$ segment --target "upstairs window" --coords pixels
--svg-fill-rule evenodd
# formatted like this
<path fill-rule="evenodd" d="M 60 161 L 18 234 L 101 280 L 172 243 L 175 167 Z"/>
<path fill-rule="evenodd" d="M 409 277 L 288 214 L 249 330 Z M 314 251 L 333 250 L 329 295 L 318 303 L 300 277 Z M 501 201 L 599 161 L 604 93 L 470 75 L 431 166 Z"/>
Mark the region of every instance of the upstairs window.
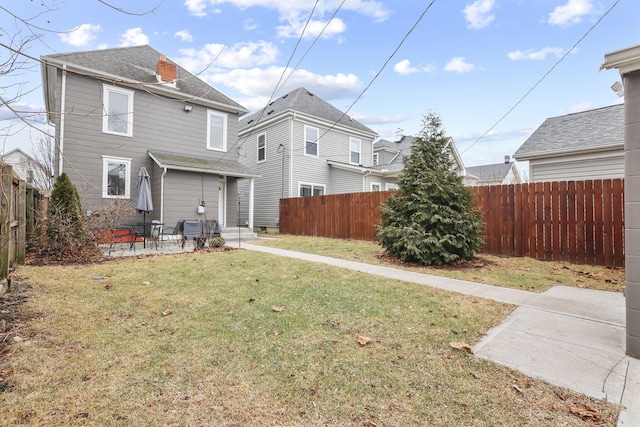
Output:
<path fill-rule="evenodd" d="M 103 133 L 132 137 L 133 115 L 133 101 L 134 91 L 107 85 L 103 85 Z"/>
<path fill-rule="evenodd" d="M 209 110 L 207 114 L 207 149 L 216 151 L 220 151 L 227 152 L 227 116 L 228 115 Z"/>
<path fill-rule="evenodd" d="M 103 161 L 102 198 L 129 198 L 130 196 L 131 159 L 127 158 L 110 157 L 103 156 Z"/>
<path fill-rule="evenodd" d="M 306 126 L 304 127 L 305 137 L 305 150 L 304 154 L 308 156 L 318 157 L 319 148 L 318 145 L 319 132 L 318 128 Z"/>
<path fill-rule="evenodd" d="M 354 138 L 350 138 L 350 152 L 349 163 L 358 165 L 362 162 L 360 161 L 361 155 L 361 140 L 359 139 Z"/>
<path fill-rule="evenodd" d="M 379 153 L 373 153 L 372 161 L 372 165 L 374 166 L 378 166 L 379 162 Z"/>
<path fill-rule="evenodd" d="M 257 136 L 257 161 L 258 163 L 265 162 L 266 160 L 266 135 L 267 134 L 263 133 Z"/>

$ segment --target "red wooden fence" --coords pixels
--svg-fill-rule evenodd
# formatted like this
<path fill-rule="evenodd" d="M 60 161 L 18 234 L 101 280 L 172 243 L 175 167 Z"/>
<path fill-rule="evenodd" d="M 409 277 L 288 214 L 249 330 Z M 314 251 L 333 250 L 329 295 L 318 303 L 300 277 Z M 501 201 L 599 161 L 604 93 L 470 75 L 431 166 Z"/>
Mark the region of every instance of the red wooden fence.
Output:
<path fill-rule="evenodd" d="M 539 259 L 568 261 L 574 263 L 613 266 L 624 266 L 624 183 L 622 179 L 596 180 L 472 187 L 476 204 L 483 214 L 485 243 L 483 253 L 511 256 L 524 256 Z M 280 233 L 376 241 L 374 225 L 380 221 L 378 208 L 392 192 L 369 192 L 312 197 L 280 199 Z"/>

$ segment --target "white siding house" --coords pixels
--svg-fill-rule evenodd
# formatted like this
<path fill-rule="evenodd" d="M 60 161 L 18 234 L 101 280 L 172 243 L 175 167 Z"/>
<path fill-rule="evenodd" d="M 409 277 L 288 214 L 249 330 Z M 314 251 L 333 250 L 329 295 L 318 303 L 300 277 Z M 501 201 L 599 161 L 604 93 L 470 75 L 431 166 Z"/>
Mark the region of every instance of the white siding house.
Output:
<path fill-rule="evenodd" d="M 582 112 L 549 118 L 527 139 L 514 155 L 515 160 L 529 162 L 529 178 L 530 182 L 619 178 L 624 178 L 624 105 L 620 104 Z"/>
<path fill-rule="evenodd" d="M 283 198 L 370 191 L 371 186 L 372 146 L 376 133 L 304 88 L 299 88 L 275 100 L 257 112 L 242 118 L 239 124 L 240 163 L 262 178 L 256 180 L 255 189 L 254 227 L 259 230 L 277 229 L 279 221 L 279 199 Z M 243 200 L 248 194 L 247 186 L 240 183 L 241 218 L 248 209 Z"/>

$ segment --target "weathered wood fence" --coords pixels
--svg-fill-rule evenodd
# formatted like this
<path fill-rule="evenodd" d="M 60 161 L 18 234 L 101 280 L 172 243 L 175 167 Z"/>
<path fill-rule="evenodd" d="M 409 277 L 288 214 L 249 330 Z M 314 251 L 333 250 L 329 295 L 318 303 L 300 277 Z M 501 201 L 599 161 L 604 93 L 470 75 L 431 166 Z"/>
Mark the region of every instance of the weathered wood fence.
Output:
<path fill-rule="evenodd" d="M 6 278 L 11 264 L 24 262 L 28 241 L 37 234 L 39 225 L 39 213 L 44 206 L 45 199 L 42 193 L 14 175 L 12 166 L 4 165 L 0 167 L 1 172 L 0 179 L 0 279 Z"/>
<path fill-rule="evenodd" d="M 475 187 L 471 188 L 474 194 L 476 204 L 483 214 L 485 244 L 482 252 L 499 255 L 532 257 L 537 259 L 567 261 L 575 263 L 611 266 L 624 266 L 624 184 L 623 179 L 562 182 L 552 182 Z M 312 197 L 280 199 L 280 233 L 375 241 L 375 226 L 380 220 L 378 208 L 393 192 L 369 192 Z"/>

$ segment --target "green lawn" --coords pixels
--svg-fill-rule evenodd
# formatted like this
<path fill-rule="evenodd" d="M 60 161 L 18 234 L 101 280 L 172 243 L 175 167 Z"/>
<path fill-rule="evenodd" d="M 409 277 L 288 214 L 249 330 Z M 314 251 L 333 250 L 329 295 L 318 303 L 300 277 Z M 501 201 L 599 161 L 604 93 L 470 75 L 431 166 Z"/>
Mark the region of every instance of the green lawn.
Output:
<path fill-rule="evenodd" d="M 556 285 L 570 286 L 617 292 L 621 292 L 624 285 L 624 269 L 614 269 L 597 266 L 578 265 L 562 262 L 539 261 L 529 258 L 504 257 L 480 254 L 473 260 L 449 266 L 427 267 L 407 264 L 384 257 L 384 252 L 380 245 L 373 242 L 350 240 L 331 239 L 318 237 L 283 235 L 268 235 L 269 239 L 250 242 L 256 244 L 379 265 L 389 266 L 404 269 L 498 286 L 537 292 L 543 292 Z"/>
<path fill-rule="evenodd" d="M 5 391 L 0 393 L 3 425 L 224 426 L 270 425 L 281 426 L 485 426 L 588 425 L 569 411 L 571 407 L 587 404 L 603 417 L 605 424 L 614 426 L 619 408 L 538 381 L 451 347 L 451 342 L 473 343 L 511 311 L 511 306 L 317 264 L 247 251 L 229 251 L 121 259 L 88 266 L 24 267 L 15 272 L 13 293 L 23 288 L 30 300 L 19 308 L 32 319 L 16 325 L 0 353 L 0 376 Z M 361 346 L 359 336 L 372 340 Z"/>

